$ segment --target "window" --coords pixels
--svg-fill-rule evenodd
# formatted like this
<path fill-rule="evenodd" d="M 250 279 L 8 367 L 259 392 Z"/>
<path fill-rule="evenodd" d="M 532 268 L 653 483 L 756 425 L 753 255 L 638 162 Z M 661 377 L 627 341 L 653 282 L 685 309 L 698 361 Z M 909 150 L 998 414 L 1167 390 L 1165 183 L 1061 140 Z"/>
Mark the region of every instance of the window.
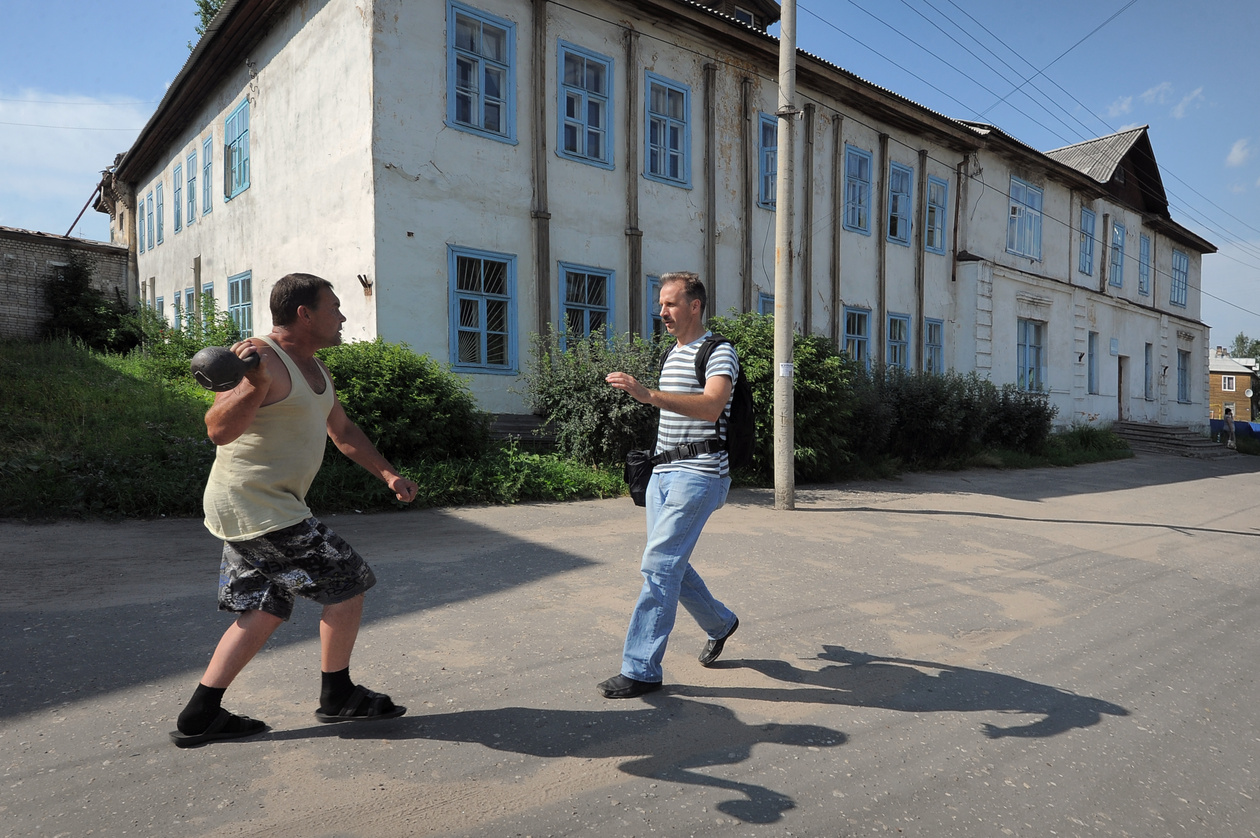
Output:
<path fill-rule="evenodd" d="M 148 247 L 149 251 L 153 249 L 155 243 L 154 198 L 151 190 L 146 197 L 147 213 Z"/>
<path fill-rule="evenodd" d="M 252 320 L 252 271 L 246 271 L 228 278 L 228 314 L 240 332 L 242 339 L 253 335 Z"/>
<path fill-rule="evenodd" d="M 891 313 L 888 317 L 887 354 L 887 364 L 891 367 L 908 368 L 909 364 L 908 354 L 910 331 L 910 322 L 908 316 Z"/>
<path fill-rule="evenodd" d="M 207 137 L 203 144 L 202 155 L 202 174 L 203 192 L 202 215 L 210 213 L 212 209 L 212 197 L 211 199 L 213 137 Z"/>
<path fill-rule="evenodd" d="M 1020 319 L 1017 323 L 1017 386 L 1021 391 L 1036 392 L 1044 391 L 1044 322 Z"/>
<path fill-rule="evenodd" d="M 844 311 L 845 319 L 844 348 L 849 357 L 869 369 L 869 324 L 870 314 L 869 310 L 850 308 L 846 307 Z"/>
<path fill-rule="evenodd" d="M 1139 283 L 1138 290 L 1140 295 L 1147 296 L 1151 293 L 1150 284 L 1151 252 L 1151 240 L 1147 235 L 1141 234 L 1140 239 L 1139 264 Z"/>
<path fill-rule="evenodd" d="M 448 7 L 448 44 L 452 45 L 448 52 L 448 125 L 475 132 L 490 138 L 515 142 L 514 107 L 514 60 L 515 24 L 460 4 L 452 2 Z"/>
<path fill-rule="evenodd" d="M 888 218 L 887 237 L 889 241 L 908 245 L 910 238 L 910 227 L 911 209 L 910 192 L 913 175 L 912 169 L 897 163 L 891 163 L 889 171 Z"/>
<path fill-rule="evenodd" d="M 1088 331 L 1087 357 L 1088 369 L 1087 373 L 1088 379 L 1088 393 L 1095 394 L 1099 393 L 1098 384 L 1098 365 L 1097 346 L 1098 332 Z"/>
<path fill-rule="evenodd" d="M 227 170 L 225 182 L 225 199 L 230 200 L 246 190 L 250 186 L 249 147 L 249 102 L 247 98 L 225 121 L 225 166 Z"/>
<path fill-rule="evenodd" d="M 933 374 L 940 374 L 945 371 L 944 360 L 943 320 L 926 319 L 924 325 L 924 371 Z"/>
<path fill-rule="evenodd" d="M 1221 386 L 1222 391 L 1232 392 L 1235 391 L 1236 383 L 1235 375 L 1222 375 Z"/>
<path fill-rule="evenodd" d="M 194 222 L 196 211 L 196 185 L 197 153 L 195 149 L 188 155 L 186 163 L 187 175 L 187 195 L 186 224 L 190 225 Z"/>
<path fill-rule="evenodd" d="M 1172 276 L 1170 292 L 1170 304 L 1185 308 L 1188 298 L 1188 274 L 1189 262 L 1187 254 L 1174 248 L 1172 255 Z"/>
<path fill-rule="evenodd" d="M 1012 176 L 1010 183 L 1010 194 L 1009 213 L 1006 248 L 1008 252 L 1040 260 L 1042 252 L 1042 214 L 1043 190 L 1016 177 Z"/>
<path fill-rule="evenodd" d="M 515 313 L 515 256 L 479 251 L 451 246 L 449 250 L 449 265 L 451 289 L 450 331 L 451 335 L 451 365 L 462 369 L 483 372 L 515 372 L 515 342 L 513 337 Z"/>
<path fill-rule="evenodd" d="M 761 315 L 774 315 L 775 299 L 773 294 L 758 291 L 758 313 Z"/>
<path fill-rule="evenodd" d="M 146 251 L 145 221 L 145 199 L 141 197 L 138 201 L 138 211 L 136 215 L 137 225 L 137 253 L 142 253 Z"/>
<path fill-rule="evenodd" d="M 735 6 L 733 10 L 732 14 L 735 19 L 750 26 L 755 26 L 755 17 L 752 12 L 738 6 Z"/>
<path fill-rule="evenodd" d="M 1093 210 L 1082 207 L 1080 213 L 1080 240 L 1078 262 L 1078 272 L 1087 275 L 1092 275 L 1093 265 L 1096 216 Z"/>
<path fill-rule="evenodd" d="M 769 210 L 775 209 L 777 193 L 777 118 L 773 115 L 761 113 L 759 123 L 759 192 L 758 205 Z"/>
<path fill-rule="evenodd" d="M 164 303 L 164 297 L 157 297 L 155 301 L 155 307 L 157 315 L 165 322 Z"/>
<path fill-rule="evenodd" d="M 1111 286 L 1123 287 L 1123 278 L 1125 235 L 1125 226 L 1118 223 L 1113 223 L 1108 282 Z"/>
<path fill-rule="evenodd" d="M 201 323 L 203 327 L 209 325 L 211 314 L 211 308 L 214 303 L 214 290 L 213 283 L 204 283 L 201 290 L 202 299 L 201 314 Z M 206 304 L 208 298 L 210 305 Z"/>
<path fill-rule="evenodd" d="M 195 289 L 188 287 L 185 291 L 185 305 L 184 309 L 185 317 L 185 323 L 190 331 L 195 327 L 196 323 L 195 319 L 197 306 L 197 297 Z"/>
<path fill-rule="evenodd" d="M 1149 401 L 1154 399 L 1154 370 L 1153 345 L 1147 342 L 1144 346 L 1144 361 L 1145 365 L 1144 388 L 1144 398 Z"/>
<path fill-rule="evenodd" d="M 181 231 L 182 227 L 182 207 L 183 185 L 183 169 L 182 165 L 178 164 L 174 167 L 173 174 L 173 230 L 177 233 Z"/>
<path fill-rule="evenodd" d="M 160 182 L 155 186 L 156 202 L 156 244 L 162 244 L 164 239 L 164 184 Z"/>
<path fill-rule="evenodd" d="M 613 272 L 596 268 L 590 268 L 560 263 L 561 285 L 560 317 L 562 330 L 562 348 L 566 339 L 597 335 L 612 322 Z"/>
<path fill-rule="evenodd" d="M 690 186 L 690 178 L 688 149 L 690 144 L 689 107 L 689 88 L 647 72 L 646 77 L 647 103 L 646 136 L 647 158 L 645 175 L 650 178 L 677 185 Z"/>
<path fill-rule="evenodd" d="M 612 168 L 609 116 L 612 111 L 610 87 L 613 75 L 612 60 L 560 41 L 560 100 L 563 104 L 559 128 L 560 133 L 559 154 L 568 158 Z"/>
<path fill-rule="evenodd" d="M 665 333 L 665 325 L 660 317 L 660 276 L 649 276 L 645 289 L 648 294 L 648 304 L 644 308 L 644 334 L 652 338 L 658 338 Z"/>
<path fill-rule="evenodd" d="M 846 145 L 844 228 L 869 235 L 870 231 L 870 206 L 872 153 Z"/>
<path fill-rule="evenodd" d="M 928 183 L 924 243 L 925 250 L 941 254 L 945 254 L 945 228 L 947 216 L 947 206 L 948 186 L 947 182 L 934 176 L 929 176 Z"/>
<path fill-rule="evenodd" d="M 1178 401 L 1182 403 L 1190 403 L 1190 352 L 1185 350 L 1178 350 L 1177 365 L 1178 387 Z"/>

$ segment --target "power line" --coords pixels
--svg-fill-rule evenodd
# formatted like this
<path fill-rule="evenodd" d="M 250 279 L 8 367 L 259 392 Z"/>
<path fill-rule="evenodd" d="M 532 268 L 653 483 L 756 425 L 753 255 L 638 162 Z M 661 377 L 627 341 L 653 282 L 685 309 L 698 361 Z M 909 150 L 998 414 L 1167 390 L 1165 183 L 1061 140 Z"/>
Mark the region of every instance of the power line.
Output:
<path fill-rule="evenodd" d="M 0 122 L 0 125 L 4 125 L 20 127 L 27 127 L 58 130 L 75 130 L 98 131 L 125 131 L 138 132 L 141 128 L 112 128 L 88 126 L 58 126 L 26 123 L 6 122 Z"/>

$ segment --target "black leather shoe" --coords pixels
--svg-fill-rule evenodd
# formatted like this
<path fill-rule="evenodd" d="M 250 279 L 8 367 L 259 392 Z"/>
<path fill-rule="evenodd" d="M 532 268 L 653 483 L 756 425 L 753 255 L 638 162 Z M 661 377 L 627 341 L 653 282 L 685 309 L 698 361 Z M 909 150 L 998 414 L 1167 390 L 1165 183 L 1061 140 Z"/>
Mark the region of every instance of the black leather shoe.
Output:
<path fill-rule="evenodd" d="M 703 649 L 698 659 L 702 666 L 708 667 L 715 663 L 721 654 L 723 650 L 726 640 L 732 636 L 739 627 L 738 617 L 731 628 L 723 637 L 716 639 L 709 639 Z"/>
<path fill-rule="evenodd" d="M 635 680 L 619 674 L 600 683 L 597 687 L 605 698 L 616 699 L 637 697 L 661 689 L 663 682 L 651 682 Z"/>

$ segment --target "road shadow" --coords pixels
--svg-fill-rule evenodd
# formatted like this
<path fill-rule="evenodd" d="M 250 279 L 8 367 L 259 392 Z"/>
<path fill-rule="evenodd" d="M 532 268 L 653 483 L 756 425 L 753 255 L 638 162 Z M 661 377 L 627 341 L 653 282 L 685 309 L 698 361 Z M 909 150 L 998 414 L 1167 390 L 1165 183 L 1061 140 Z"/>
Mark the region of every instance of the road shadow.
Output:
<path fill-rule="evenodd" d="M 645 705 L 626 710 L 583 711 L 510 707 L 411 717 L 376 724 L 324 726 L 273 732 L 270 739 L 287 740 L 332 736 L 354 739 L 427 740 L 473 743 L 496 750 L 543 758 L 629 759 L 617 768 L 636 777 L 714 788 L 739 795 L 716 804 L 720 811 L 745 823 L 768 824 L 777 822 L 797 804 L 789 795 L 760 785 L 711 775 L 702 770 L 748 761 L 755 746 L 767 744 L 817 748 L 840 746 L 848 740 L 844 733 L 821 726 L 802 724 L 746 725 L 727 707 L 678 697 L 676 686 L 643 698 Z"/>
<path fill-rule="evenodd" d="M 675 694 L 713 698 L 738 698 L 765 701 L 806 702 L 878 708 L 914 713 L 951 712 L 984 712 L 1041 717 L 1024 724 L 1002 726 L 985 721 L 980 728 L 988 739 L 1048 737 L 1099 724 L 1104 716 L 1129 716 L 1129 711 L 1119 705 L 1004 674 L 933 662 L 866 654 L 826 644 L 816 659 L 833 663 L 820 669 L 805 669 L 780 660 L 721 660 L 715 667 L 752 669 L 776 681 L 803 686 L 790 689 L 733 687 L 729 688 L 675 687 Z"/>

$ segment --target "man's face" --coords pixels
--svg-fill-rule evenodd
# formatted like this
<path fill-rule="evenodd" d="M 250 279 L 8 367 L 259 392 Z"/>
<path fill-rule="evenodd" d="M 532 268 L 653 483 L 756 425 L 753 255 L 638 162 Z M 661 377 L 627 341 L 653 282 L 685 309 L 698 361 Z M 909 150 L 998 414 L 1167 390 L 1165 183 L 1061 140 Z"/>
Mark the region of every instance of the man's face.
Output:
<path fill-rule="evenodd" d="M 668 332 L 675 337 L 690 334 L 700 314 L 700 300 L 688 300 L 684 292 L 685 284 L 679 280 L 661 284 L 659 295 L 661 320 Z"/>
<path fill-rule="evenodd" d="M 339 345 L 341 341 L 341 326 L 347 319 L 341 312 L 339 299 L 333 291 L 325 287 L 320 289 L 315 308 L 307 308 L 311 336 L 319 346 L 324 347 Z"/>

